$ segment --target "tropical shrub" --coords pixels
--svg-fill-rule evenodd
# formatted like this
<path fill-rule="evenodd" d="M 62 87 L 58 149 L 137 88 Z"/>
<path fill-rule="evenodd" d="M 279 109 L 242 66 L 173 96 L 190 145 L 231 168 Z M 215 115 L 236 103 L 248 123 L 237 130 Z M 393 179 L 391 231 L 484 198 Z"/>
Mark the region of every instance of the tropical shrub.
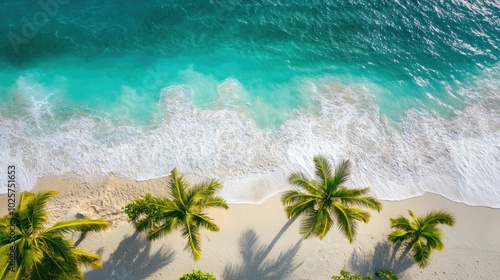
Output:
<path fill-rule="evenodd" d="M 340 270 L 340 275 L 333 275 L 330 279 L 337 280 L 374 280 L 373 276 L 366 276 L 364 277 L 358 274 L 349 272 L 344 270 Z M 398 277 L 391 271 L 377 271 L 375 275 L 379 278 L 381 279 L 392 280 L 398 280 Z"/>
<path fill-rule="evenodd" d="M 331 278 L 331 279 L 336 280 L 373 280 L 373 278 L 372 276 L 368 276 L 364 277 L 358 274 L 352 273 L 344 270 L 340 270 L 340 275 L 333 275 Z"/>
<path fill-rule="evenodd" d="M 184 249 L 191 251 L 194 260 L 199 260 L 202 254 L 201 245 L 200 229 L 204 228 L 208 230 L 218 232 L 219 228 L 205 212 L 205 209 L 213 207 L 228 209 L 228 205 L 224 199 L 214 194 L 223 186 L 218 182 L 214 180 L 199 183 L 192 187 L 185 181 L 183 177 L 178 175 L 177 169 L 173 169 L 171 173 L 168 189 L 169 193 L 167 197 L 155 197 L 148 193 L 144 197 L 136 199 L 124 207 L 124 211 L 135 226 L 138 231 L 148 231 L 148 240 L 154 240 L 172 232 L 174 229 L 180 229 L 182 236 L 188 239 Z"/>
<path fill-rule="evenodd" d="M 184 275 L 178 280 L 216 280 L 216 278 L 212 275 L 208 273 L 205 273 L 199 270 L 193 270 L 193 272 Z"/>
<path fill-rule="evenodd" d="M 397 275 L 396 275 L 391 271 L 377 271 L 375 275 L 380 278 L 388 280 L 397 280 L 399 279 Z"/>

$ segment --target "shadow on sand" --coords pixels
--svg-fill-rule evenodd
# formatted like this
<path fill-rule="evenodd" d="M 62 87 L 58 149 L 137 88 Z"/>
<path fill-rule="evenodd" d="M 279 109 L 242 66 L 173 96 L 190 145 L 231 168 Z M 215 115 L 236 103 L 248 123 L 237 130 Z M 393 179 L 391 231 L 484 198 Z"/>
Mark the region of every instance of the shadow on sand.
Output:
<path fill-rule="evenodd" d="M 373 252 L 362 254 L 357 251 L 352 253 L 350 263 L 352 270 L 362 275 L 373 275 L 376 271 L 383 270 L 392 270 L 395 274 L 400 275 L 414 264 L 411 255 L 407 251 L 401 252 L 400 246 L 392 246 L 392 244 L 386 241 L 383 241 L 376 244 L 375 249 Z"/>
<path fill-rule="evenodd" d="M 85 273 L 85 280 L 109 280 L 144 279 L 151 275 L 164 266 L 172 262 L 175 254 L 172 250 L 163 248 L 163 246 L 155 252 L 151 252 L 152 242 L 147 240 L 144 234 L 135 233 L 121 241 L 116 251 L 111 254 L 108 260 L 104 262 L 101 269 L 96 270 Z M 102 247 L 98 253 L 102 254 Z"/>
<path fill-rule="evenodd" d="M 292 272 L 302 264 L 296 264 L 293 259 L 300 248 L 302 239 L 299 240 L 295 245 L 279 255 L 278 259 L 272 260 L 267 259 L 267 257 L 281 236 L 295 219 L 287 222 L 270 244 L 266 246 L 259 244 L 257 235 L 254 230 L 249 230 L 244 233 L 240 239 L 240 250 L 243 260 L 243 265 L 236 266 L 228 265 L 224 268 L 223 279 L 228 280 L 272 280 L 289 279 Z"/>

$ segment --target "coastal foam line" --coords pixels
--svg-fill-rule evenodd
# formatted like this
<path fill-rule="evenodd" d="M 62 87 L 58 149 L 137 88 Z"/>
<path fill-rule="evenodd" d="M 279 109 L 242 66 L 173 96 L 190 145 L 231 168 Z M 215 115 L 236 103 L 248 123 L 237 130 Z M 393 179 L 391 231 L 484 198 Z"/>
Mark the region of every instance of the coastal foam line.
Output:
<path fill-rule="evenodd" d="M 73 173 L 84 178 L 91 178 L 112 173 L 128 179 L 143 180 L 167 176 L 172 168 L 204 178 L 218 178 L 225 184 L 221 195 L 232 203 L 259 203 L 271 196 L 290 187 L 285 181 L 291 172 L 301 171 L 313 177 L 313 155 L 324 155 L 334 163 L 342 159 L 350 159 L 353 165 L 351 185 L 360 187 L 369 186 L 373 194 L 382 200 L 400 200 L 421 195 L 425 192 L 436 193 L 456 202 L 500 208 L 500 145 L 500 103 L 499 88 L 492 74 L 485 73 L 485 77 L 479 77 L 475 87 L 463 89 L 463 95 L 473 96 L 476 91 L 482 91 L 471 103 L 448 118 L 426 112 L 409 110 L 401 122 L 396 125 L 381 115 L 373 93 L 378 90 L 376 84 L 359 84 L 347 85 L 329 78 L 302 80 L 302 90 L 307 90 L 314 101 L 310 105 L 294 111 L 278 129 L 259 127 L 252 117 L 271 113 L 265 102 L 252 108 L 260 108 L 254 113 L 245 106 L 245 89 L 237 80 L 229 78 L 218 85 L 219 101 L 206 108 L 200 108 L 190 100 L 194 90 L 188 85 L 176 85 L 162 89 L 153 123 L 146 127 L 114 123 L 103 117 L 76 112 L 61 124 L 46 128 L 52 123 L 57 123 L 49 101 L 24 102 L 25 109 L 32 113 L 13 117 L 0 114 L 0 155 L 3 165 L 17 165 L 18 183 L 23 190 L 30 190 L 42 176 Z M 3 171 L 0 176 L 1 183 L 8 180 Z M 2 185 L 2 194 L 7 189 Z"/>

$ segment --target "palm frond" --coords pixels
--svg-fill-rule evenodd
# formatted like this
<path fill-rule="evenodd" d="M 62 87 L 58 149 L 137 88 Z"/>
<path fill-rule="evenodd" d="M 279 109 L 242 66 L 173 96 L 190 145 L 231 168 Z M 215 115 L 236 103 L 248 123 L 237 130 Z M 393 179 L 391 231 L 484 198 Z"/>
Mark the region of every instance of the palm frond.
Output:
<path fill-rule="evenodd" d="M 319 216 L 319 224 L 320 222 L 318 229 L 320 229 L 320 231 L 316 232 L 316 235 L 318 235 L 321 241 L 333 225 L 333 221 L 330 215 L 330 214 L 326 208 L 323 208 L 322 210 L 318 212 Z"/>
<path fill-rule="evenodd" d="M 337 165 L 335 170 L 335 174 L 333 177 L 332 182 L 330 185 L 335 188 L 346 182 L 349 178 L 350 174 L 350 167 L 351 165 L 349 160 L 343 160 Z"/>
<path fill-rule="evenodd" d="M 8 273 L 11 277 L 14 273 L 10 273 L 10 252 L 12 244 L 6 244 L 2 246 L 0 246 L 0 279 L 7 279 L 7 278 Z"/>
<path fill-rule="evenodd" d="M 53 274 L 57 275 L 63 279 L 80 279 L 81 272 L 78 267 L 78 262 L 72 250 L 74 248 L 72 244 L 61 236 L 57 235 L 43 234 L 45 235 L 39 237 L 41 245 L 40 247 L 43 252 L 43 262 L 41 265 L 41 269 L 45 270 L 49 270 L 50 274 Z M 50 266 L 50 269 L 46 268 Z"/>
<path fill-rule="evenodd" d="M 217 196 L 215 197 L 207 197 L 203 199 L 200 203 L 201 206 L 203 206 L 203 208 L 213 208 L 211 207 L 218 208 L 222 208 L 227 210 L 229 207 L 225 199 Z"/>
<path fill-rule="evenodd" d="M 33 240 L 29 240 L 24 237 L 16 242 L 17 248 L 16 252 L 20 255 L 16 256 L 22 261 L 18 265 L 24 270 L 31 270 L 42 262 L 44 255 L 42 250 L 42 246 L 34 246 L 38 244 L 33 244 Z"/>
<path fill-rule="evenodd" d="M 155 215 L 153 216 L 168 217 L 175 215 L 175 213 L 182 212 L 183 207 L 182 209 L 183 204 L 176 200 L 170 200 L 167 198 L 161 199 L 163 198 L 155 198 L 153 201 L 148 204 L 148 206 L 153 208 L 151 212 L 147 214 L 149 215 L 147 216 Z"/>
<path fill-rule="evenodd" d="M 149 216 L 138 220 L 135 222 L 134 221 L 134 225 L 137 231 L 140 232 L 154 229 L 157 225 L 158 218 L 153 216 Z"/>
<path fill-rule="evenodd" d="M 347 206 L 338 202 L 334 202 L 332 206 L 331 210 L 336 217 L 337 225 L 339 229 L 352 244 L 355 235 L 357 231 L 357 224 L 353 216 L 352 209 Z"/>
<path fill-rule="evenodd" d="M 316 176 L 320 178 L 322 183 L 322 185 L 326 185 L 326 182 L 332 177 L 331 170 L 332 170 L 330 165 L 328 161 L 325 157 L 321 156 L 317 156 L 313 158 L 315 165 L 315 172 Z"/>
<path fill-rule="evenodd" d="M 352 207 L 349 207 L 347 208 L 349 212 L 351 217 L 356 221 L 360 221 L 364 223 L 368 223 L 370 219 L 371 216 L 370 213 L 364 210 Z"/>
<path fill-rule="evenodd" d="M 104 230 L 108 228 L 111 224 L 111 222 L 102 219 L 98 219 L 82 218 L 83 219 L 78 219 L 61 221 L 57 222 L 50 228 L 44 231 L 44 233 L 60 234 L 72 232 L 99 232 Z"/>
<path fill-rule="evenodd" d="M 198 226 L 200 226 L 206 229 L 215 232 L 217 232 L 221 229 L 205 214 L 193 214 L 192 216 L 194 223 Z"/>
<path fill-rule="evenodd" d="M 442 240 L 443 236 L 441 231 L 439 228 L 435 227 L 431 227 L 426 229 L 422 231 L 422 238 L 424 238 L 428 246 L 432 249 L 436 249 L 436 250 L 440 251 L 444 248 L 444 244 Z"/>
<path fill-rule="evenodd" d="M 215 180 L 210 180 L 212 181 L 201 182 L 192 187 L 187 190 L 186 195 L 186 207 L 188 208 L 192 205 L 198 205 L 200 201 L 205 199 L 214 195 L 216 191 L 220 190 L 222 186 L 219 182 Z"/>
<path fill-rule="evenodd" d="M 49 261 L 45 262 L 43 266 L 39 266 L 35 267 L 32 271 L 23 271 L 19 270 L 19 276 L 16 276 L 15 280 L 19 279 L 42 280 L 49 278 L 52 279 L 65 280 L 68 278 L 57 275 L 56 275 L 53 262 Z M 83 279 L 81 278 L 75 278 L 78 279 Z"/>
<path fill-rule="evenodd" d="M 9 259 L 8 255 L 2 256 L 4 255 L 0 255 L 0 262 L 1 260 L 0 267 L 0 279 L 13 279 L 12 273 L 10 270 L 10 266 Z"/>
<path fill-rule="evenodd" d="M 31 278 L 43 280 L 46 279 L 76 280 L 83 280 L 83 274 L 81 270 L 77 266 L 76 262 L 67 262 L 63 259 L 54 255 L 49 255 L 50 251 L 45 251 L 44 261 L 41 265 L 36 267 L 31 274 Z"/>
<path fill-rule="evenodd" d="M 63 258 L 67 262 L 75 262 L 76 260 L 72 253 L 72 249 L 74 248 L 73 244 L 67 239 L 59 235 L 42 234 L 38 236 L 39 243 L 38 246 L 43 249 L 45 253 L 50 252 L 51 256 L 56 256 L 59 258 Z"/>
<path fill-rule="evenodd" d="M 19 213 L 19 211 L 25 212 L 28 211 L 28 208 L 35 196 L 35 193 L 29 192 L 23 192 L 21 195 L 18 206 L 17 205 L 16 209 Z"/>
<path fill-rule="evenodd" d="M 10 223 L 11 217 L 10 215 L 6 215 L 0 218 L 0 233 L 4 232 L 6 233 L 10 232 Z"/>
<path fill-rule="evenodd" d="M 148 233 L 147 239 L 150 240 L 155 240 L 171 232 L 172 232 L 172 230 L 177 228 L 181 225 L 178 219 L 176 218 L 171 218 L 173 219 L 164 220 L 162 225 L 152 228 Z"/>
<path fill-rule="evenodd" d="M 192 188 L 189 190 L 196 190 L 196 194 L 197 193 L 202 196 L 211 196 L 221 189 L 222 189 L 222 185 L 219 181 L 215 180 L 211 180 L 209 181 L 204 181 L 197 184 Z"/>
<path fill-rule="evenodd" d="M 86 251 L 86 250 L 74 248 L 72 251 L 76 259 L 78 264 L 84 265 L 88 267 L 90 267 L 94 269 L 100 268 L 102 267 L 101 258 L 99 255 L 93 254 Z"/>
<path fill-rule="evenodd" d="M 45 224 L 48 218 L 48 216 L 45 210 L 45 207 L 48 201 L 48 200 L 60 193 L 57 191 L 42 191 L 44 192 L 37 193 L 25 192 L 21 194 L 21 196 L 17 211 L 18 214 L 20 227 L 23 232 L 29 234 L 32 232 L 43 230 Z"/>
<path fill-rule="evenodd" d="M 188 186 L 187 182 L 185 181 L 183 177 L 178 174 L 177 168 L 174 168 L 171 173 L 170 178 L 170 185 L 169 183 L 170 190 L 170 194 L 172 198 L 178 201 L 184 205 L 186 201 L 186 191 L 185 191 Z"/>
<path fill-rule="evenodd" d="M 422 243 L 422 242 L 417 241 L 412 247 L 412 253 L 414 261 L 418 264 L 420 268 L 424 268 L 428 266 L 430 264 L 431 250 L 427 245 Z"/>
<path fill-rule="evenodd" d="M 23 279 L 23 280 L 29 277 L 30 280 L 44 280 L 48 277 L 52 277 L 51 272 L 52 271 L 54 270 L 50 268 L 53 266 L 51 265 L 47 261 L 43 267 L 41 266 L 37 266 L 31 271 L 24 271 L 18 270 L 17 274 L 14 279 Z M 20 276 L 24 274 L 26 275 L 26 277 Z M 62 278 L 60 279 L 64 279 L 66 278 Z"/>
<path fill-rule="evenodd" d="M 9 231 L 1 232 L 0 233 L 0 246 L 9 245 L 12 243 L 11 240 L 10 229 Z M 14 240 L 17 240 L 22 237 L 22 235 L 18 228 L 15 228 L 15 234 L 13 237 Z"/>
<path fill-rule="evenodd" d="M 455 220 L 455 218 L 451 213 L 441 210 L 437 211 L 432 211 L 422 218 L 420 219 L 422 224 L 429 224 L 433 225 L 442 224 L 450 226 L 454 226 Z"/>
<path fill-rule="evenodd" d="M 389 233 L 388 238 L 388 239 L 391 243 L 396 245 L 399 244 L 403 243 L 413 238 L 413 236 L 412 232 L 406 231 L 401 229 L 397 229 Z"/>
<path fill-rule="evenodd" d="M 390 218 L 391 224 L 391 228 L 396 229 L 398 229 L 406 231 L 412 231 L 413 229 L 413 228 L 410 221 L 406 218 L 404 216 L 400 216 L 396 218 Z"/>
<path fill-rule="evenodd" d="M 286 192 L 282 194 L 281 200 L 282 202 L 285 206 L 302 202 L 305 200 L 314 199 L 319 199 L 323 198 L 319 195 L 310 194 L 306 193 L 296 190 L 291 190 Z"/>
<path fill-rule="evenodd" d="M 420 219 L 410 210 L 408 208 L 408 210 L 409 215 L 413 218 L 413 222 L 419 229 L 421 226 Z"/>
<path fill-rule="evenodd" d="M 199 229 L 198 227 L 189 223 L 185 223 L 182 232 L 182 234 L 184 238 L 188 239 L 184 249 L 190 251 L 195 261 L 200 259 L 202 255 L 201 248 L 201 243 Z"/>
<path fill-rule="evenodd" d="M 341 201 L 343 203 L 350 206 L 362 206 L 368 208 L 372 210 L 377 210 L 379 213 L 382 208 L 382 203 L 377 199 L 373 197 L 369 196 L 361 196 L 368 192 L 369 188 L 357 189 L 349 189 L 345 187 L 340 187 L 333 196 L 335 198 L 339 198 Z"/>
<path fill-rule="evenodd" d="M 301 221 L 300 228 L 300 234 L 304 236 L 305 239 L 309 238 L 314 232 L 318 232 L 318 222 L 317 224 L 318 216 L 318 211 L 316 210 L 310 210 L 302 212 L 305 214 L 305 218 Z"/>
<path fill-rule="evenodd" d="M 316 201 L 314 198 L 308 198 L 304 200 L 293 205 L 288 206 L 285 208 L 287 215 L 288 219 L 295 217 L 305 212 L 312 211 L 316 210 L 314 208 Z"/>
<path fill-rule="evenodd" d="M 147 193 L 143 198 L 137 199 L 134 202 L 137 204 L 147 206 L 153 206 L 159 208 L 166 207 L 164 206 L 169 206 L 172 204 L 172 200 L 170 198 L 166 197 L 157 197 L 153 196 L 149 193 Z"/>
<path fill-rule="evenodd" d="M 307 191 L 308 192 L 313 195 L 321 195 L 321 192 L 314 182 L 310 181 L 303 173 L 292 173 L 289 178 L 289 183 L 293 185 L 297 186 Z"/>
<path fill-rule="evenodd" d="M 340 186 L 335 193 L 336 193 L 337 196 L 342 197 L 359 197 L 364 196 L 369 193 L 369 189 L 368 187 L 364 188 L 348 188 L 344 186 Z"/>

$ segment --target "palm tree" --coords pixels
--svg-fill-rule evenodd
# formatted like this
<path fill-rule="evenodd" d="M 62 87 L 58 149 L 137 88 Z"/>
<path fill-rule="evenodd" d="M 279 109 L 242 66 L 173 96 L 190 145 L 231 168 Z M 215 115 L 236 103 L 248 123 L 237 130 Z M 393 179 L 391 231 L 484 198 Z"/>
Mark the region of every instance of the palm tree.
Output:
<path fill-rule="evenodd" d="M 56 222 L 51 228 L 44 227 L 48 217 L 45 207 L 48 200 L 57 195 L 58 191 L 45 191 L 39 193 L 23 192 L 20 197 L 19 203 L 12 215 L 6 215 L 0 218 L 0 279 L 83 279 L 83 274 L 79 267 L 83 265 L 94 268 L 98 268 L 102 266 L 100 257 L 81 249 L 77 249 L 72 240 L 66 238 L 64 234 L 74 232 L 80 232 L 101 231 L 109 227 L 110 222 L 100 219 L 92 219 L 86 218 Z M 11 272 L 10 259 L 16 266 Z"/>
<path fill-rule="evenodd" d="M 391 223 L 391 228 L 394 229 L 388 236 L 389 241 L 395 245 L 406 243 L 408 250 L 411 249 L 414 261 L 422 268 L 429 266 L 431 254 L 433 249 L 440 251 L 444 248 L 442 232 L 436 225 L 442 224 L 450 226 L 454 226 L 455 220 L 453 215 L 445 211 L 432 211 L 423 217 L 417 217 L 411 210 L 407 210 L 414 221 L 411 221 L 401 215 L 400 217 L 390 219 Z"/>
<path fill-rule="evenodd" d="M 228 205 L 224 199 L 214 195 L 223 185 L 214 180 L 200 183 L 190 188 L 187 182 L 177 172 L 176 167 L 171 173 L 169 185 L 169 197 L 154 197 L 148 193 L 144 196 L 125 206 L 124 209 L 129 218 L 134 224 L 138 231 L 148 231 L 147 239 L 154 240 L 171 232 L 175 229 L 180 229 L 183 237 L 187 239 L 185 249 L 191 251 L 192 255 L 195 260 L 199 260 L 202 254 L 201 249 L 200 228 L 204 228 L 211 231 L 219 232 L 219 227 L 207 215 L 204 211 L 206 208 L 215 207 L 228 209 Z"/>
<path fill-rule="evenodd" d="M 375 198 L 367 195 L 369 188 L 358 188 L 350 189 L 342 185 L 348 180 L 350 173 L 350 162 L 347 160 L 342 161 L 336 168 L 334 174 L 331 173 L 331 167 L 327 160 L 321 156 L 314 157 L 315 169 L 317 180 L 310 180 L 302 173 L 293 173 L 289 178 L 289 182 L 293 185 L 298 186 L 301 190 L 291 190 L 283 194 L 282 201 L 284 205 L 289 219 L 304 214 L 305 218 L 302 222 L 300 228 L 300 233 L 306 238 L 312 235 L 317 236 L 322 239 L 330 229 L 335 220 L 340 231 L 352 242 L 356 233 L 358 220 L 367 223 L 370 217 L 370 213 L 355 207 L 362 206 L 374 210 L 380 211 L 383 205 Z"/>

